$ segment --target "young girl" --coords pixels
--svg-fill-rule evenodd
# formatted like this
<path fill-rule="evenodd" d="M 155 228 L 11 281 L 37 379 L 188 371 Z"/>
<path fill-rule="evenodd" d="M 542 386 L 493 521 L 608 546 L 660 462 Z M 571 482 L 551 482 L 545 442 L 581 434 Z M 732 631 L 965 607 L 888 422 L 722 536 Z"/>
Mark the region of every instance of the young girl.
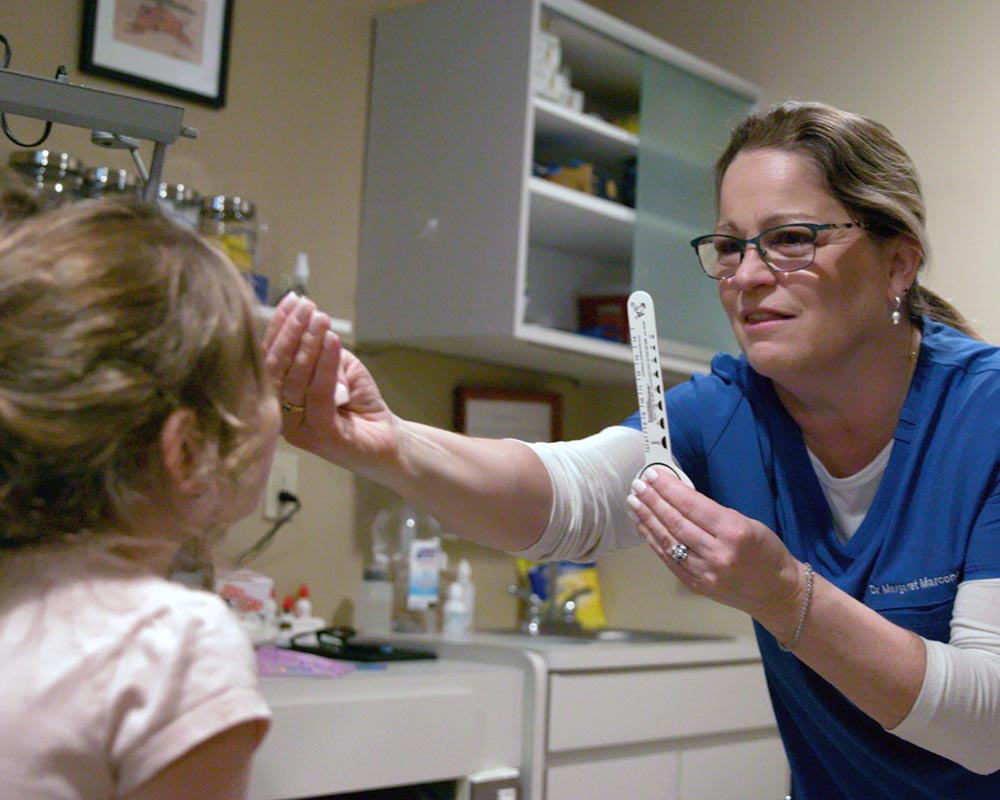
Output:
<path fill-rule="evenodd" d="M 144 206 L 97 202 L 70 206 L 16 223 L 0 239 L 0 709 L 0 797 L 133 799 L 245 798 L 251 757 L 269 725 L 269 711 L 257 690 L 253 648 L 220 598 L 167 581 L 165 576 L 180 545 L 193 537 L 216 540 L 226 525 L 256 508 L 280 426 L 278 402 L 265 372 L 248 287 L 231 263 L 197 236 Z"/>

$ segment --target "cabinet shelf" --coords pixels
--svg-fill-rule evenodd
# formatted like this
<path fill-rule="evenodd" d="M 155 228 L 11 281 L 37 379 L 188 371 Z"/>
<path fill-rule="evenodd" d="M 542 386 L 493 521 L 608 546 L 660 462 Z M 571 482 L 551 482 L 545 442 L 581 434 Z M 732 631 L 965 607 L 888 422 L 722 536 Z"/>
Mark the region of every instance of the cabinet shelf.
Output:
<path fill-rule="evenodd" d="M 630 383 L 633 379 L 633 356 L 629 345 L 573 332 L 557 330 L 544 326 L 526 323 L 518 328 L 518 337 L 522 342 L 544 348 L 550 348 L 564 355 L 548 355 L 551 371 L 559 374 L 568 374 L 615 383 Z M 667 383 L 680 380 L 694 372 L 703 369 L 712 353 L 696 347 L 688 347 L 671 342 L 668 348 L 661 342 L 661 363 Z M 528 365 L 539 369 L 542 363 L 540 359 L 537 363 Z"/>
<path fill-rule="evenodd" d="M 589 257 L 627 263 L 631 258 L 636 211 L 619 203 L 592 196 L 534 176 L 529 182 L 530 202 L 530 240 L 532 244 L 585 255 Z"/>
<path fill-rule="evenodd" d="M 583 114 L 536 96 L 532 99 L 535 115 L 535 141 L 560 144 L 566 149 L 572 149 L 580 160 L 592 160 L 623 159 L 636 156 L 640 139 L 634 134 L 593 115 Z"/>

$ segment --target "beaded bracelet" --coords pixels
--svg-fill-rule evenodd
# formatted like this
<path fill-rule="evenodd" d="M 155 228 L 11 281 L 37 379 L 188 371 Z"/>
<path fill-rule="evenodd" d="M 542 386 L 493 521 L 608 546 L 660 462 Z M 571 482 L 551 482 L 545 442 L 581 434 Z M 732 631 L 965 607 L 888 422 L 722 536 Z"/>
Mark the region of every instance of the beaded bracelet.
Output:
<path fill-rule="evenodd" d="M 778 641 L 778 645 L 781 650 L 787 652 L 793 650 L 798 644 L 804 625 L 807 613 L 810 606 L 813 589 L 814 577 L 814 572 L 810 563 L 806 562 L 804 565 L 806 580 L 806 592 L 796 629 L 791 643 L 787 646 Z"/>

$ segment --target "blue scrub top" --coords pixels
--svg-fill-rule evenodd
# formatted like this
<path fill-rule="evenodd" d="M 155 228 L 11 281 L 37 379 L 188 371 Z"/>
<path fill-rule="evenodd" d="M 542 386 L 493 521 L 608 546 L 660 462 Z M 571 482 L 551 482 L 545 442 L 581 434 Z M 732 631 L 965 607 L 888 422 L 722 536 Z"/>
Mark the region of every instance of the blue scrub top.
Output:
<path fill-rule="evenodd" d="M 810 562 L 819 574 L 892 621 L 928 639 L 947 641 L 956 589 L 961 581 L 1000 577 L 1000 350 L 925 318 L 919 360 L 898 422 L 891 458 L 868 513 L 854 536 L 843 545 L 834 531 L 831 513 L 811 463 L 800 431 L 781 405 L 769 380 L 755 374 L 744 358 L 722 354 L 713 359 L 711 375 L 697 377 L 666 392 L 673 453 L 697 488 L 720 503 L 768 525 L 798 559 Z M 993 800 L 1000 797 L 1000 772 L 983 777 L 891 735 L 791 654 L 780 651 L 774 638 L 760 626 L 755 626 L 777 720 L 791 764 L 794 800 L 954 798 Z M 638 413 L 624 423 L 639 429 Z"/>

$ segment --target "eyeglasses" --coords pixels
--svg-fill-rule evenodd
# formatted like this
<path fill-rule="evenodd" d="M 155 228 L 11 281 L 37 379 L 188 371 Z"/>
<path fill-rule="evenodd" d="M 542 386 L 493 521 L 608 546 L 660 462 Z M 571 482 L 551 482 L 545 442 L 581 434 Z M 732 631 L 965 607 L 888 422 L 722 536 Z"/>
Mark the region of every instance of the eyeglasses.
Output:
<path fill-rule="evenodd" d="M 814 262 L 818 232 L 833 229 L 864 228 L 860 223 L 796 223 L 777 226 L 763 231 L 755 237 L 746 239 L 723 234 L 712 234 L 698 237 L 690 242 L 697 254 L 700 264 L 706 275 L 716 280 L 723 280 L 733 277 L 741 263 L 750 244 L 756 247 L 762 260 L 772 269 L 779 272 L 793 272 L 807 268 Z"/>

